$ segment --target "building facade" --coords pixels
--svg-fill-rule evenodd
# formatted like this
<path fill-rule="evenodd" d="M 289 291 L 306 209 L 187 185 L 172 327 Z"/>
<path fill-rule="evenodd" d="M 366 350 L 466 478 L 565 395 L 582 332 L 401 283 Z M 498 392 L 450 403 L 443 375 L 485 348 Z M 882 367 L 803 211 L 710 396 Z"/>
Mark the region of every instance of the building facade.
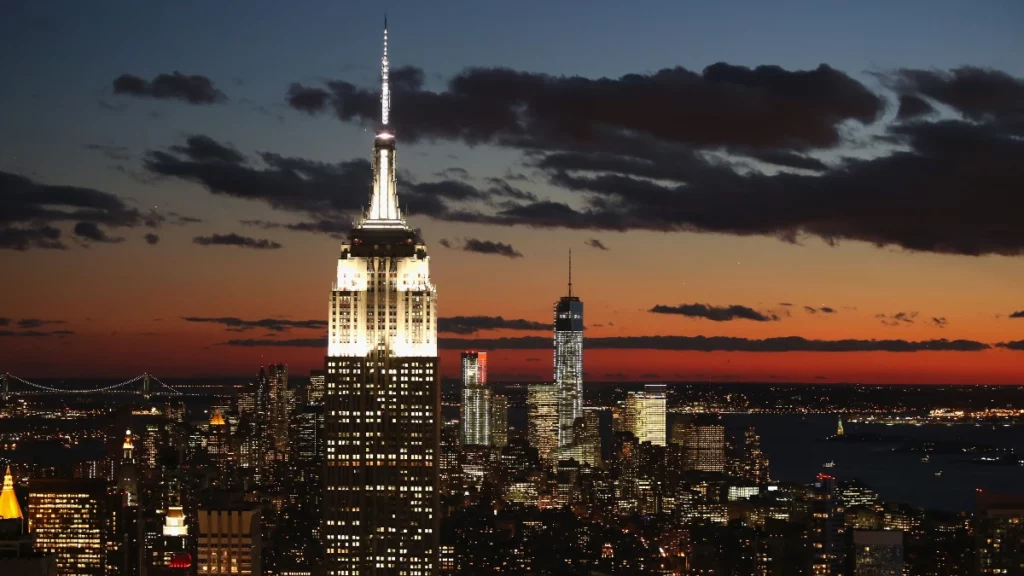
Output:
<path fill-rule="evenodd" d="M 462 446 L 476 446 L 490 445 L 490 390 L 487 383 L 487 352 L 466 351 L 461 354 L 462 400 L 461 406 Z"/>
<path fill-rule="evenodd" d="M 330 299 L 328 351 L 325 361 L 325 459 L 322 538 L 327 576 L 406 575 L 432 575 L 438 572 L 438 471 L 440 392 L 437 370 L 436 290 L 430 279 L 428 250 L 401 216 L 397 193 L 395 133 L 388 128 L 390 97 L 388 85 L 387 30 L 382 65 L 382 126 L 376 133 L 373 148 L 373 182 L 369 208 L 342 245 Z"/>
<path fill-rule="evenodd" d="M 499 448 L 508 445 L 508 398 L 504 395 L 492 395 L 490 403 L 490 445 Z"/>
<path fill-rule="evenodd" d="M 29 526 L 36 539 L 35 546 L 37 551 L 55 555 L 58 571 L 63 576 L 102 576 L 106 573 L 107 557 L 108 523 L 111 516 L 106 481 L 95 479 L 64 480 L 60 479 L 32 479 L 29 484 Z"/>
<path fill-rule="evenodd" d="M 528 406 L 528 438 L 529 444 L 538 450 L 538 454 L 541 460 L 549 463 L 553 461 L 559 440 L 559 387 L 555 385 L 533 385 L 528 388 L 527 402 Z"/>
<path fill-rule="evenodd" d="M 231 575 L 250 576 L 263 574 L 261 561 L 262 539 L 261 513 L 259 507 L 217 508 L 200 508 L 198 512 L 197 555 L 198 574 L 208 574 L 214 576 L 227 576 Z"/>
<path fill-rule="evenodd" d="M 666 398 L 664 385 L 646 385 L 644 391 L 630 392 L 626 400 L 625 413 L 625 428 L 635 436 L 640 443 L 649 442 L 655 445 L 666 446 Z"/>
<path fill-rule="evenodd" d="M 560 299 L 554 306 L 554 381 L 558 391 L 558 403 L 557 446 L 567 446 L 573 442 L 573 425 L 576 419 L 582 416 L 583 400 L 583 302 L 573 294 L 571 274 L 571 251 L 570 253 L 568 294 Z"/>

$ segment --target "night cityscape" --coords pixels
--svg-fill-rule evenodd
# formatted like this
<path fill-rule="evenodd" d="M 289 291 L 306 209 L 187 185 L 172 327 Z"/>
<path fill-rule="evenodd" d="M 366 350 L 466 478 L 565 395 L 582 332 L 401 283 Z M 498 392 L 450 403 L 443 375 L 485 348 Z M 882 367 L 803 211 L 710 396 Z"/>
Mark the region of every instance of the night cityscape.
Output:
<path fill-rule="evenodd" d="M 0 7 L 4 118 L 0 123 L 0 428 L 0 576 L 424 576 L 488 574 L 722 576 L 1024 576 L 1024 320 L 1021 211 L 1024 174 L 1024 3 L 997 0 L 835 5 L 798 0 L 781 9 L 746 0 L 712 3 L 233 3 L 13 2 Z"/>

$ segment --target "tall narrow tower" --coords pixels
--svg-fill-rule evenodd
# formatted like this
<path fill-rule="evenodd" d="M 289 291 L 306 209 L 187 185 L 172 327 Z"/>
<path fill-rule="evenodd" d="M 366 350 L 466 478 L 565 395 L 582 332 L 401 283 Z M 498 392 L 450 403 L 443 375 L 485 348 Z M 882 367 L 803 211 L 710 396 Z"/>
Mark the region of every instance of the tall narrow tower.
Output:
<path fill-rule="evenodd" d="M 328 351 L 325 361 L 325 455 L 322 535 L 327 575 L 433 575 L 438 573 L 438 469 L 440 396 L 437 369 L 436 292 L 430 278 L 427 250 L 401 216 L 396 190 L 395 135 L 388 127 L 390 96 L 388 85 L 387 34 L 385 25 L 385 56 L 382 60 L 382 118 L 373 145 L 373 184 L 369 207 L 341 247 L 330 303 Z"/>
<path fill-rule="evenodd" d="M 582 359 L 583 339 L 583 302 L 573 294 L 571 252 L 569 252 L 568 294 L 559 299 L 554 308 L 554 381 L 558 391 L 558 447 L 567 446 L 573 442 L 573 425 L 576 419 L 582 417 L 583 395 Z"/>

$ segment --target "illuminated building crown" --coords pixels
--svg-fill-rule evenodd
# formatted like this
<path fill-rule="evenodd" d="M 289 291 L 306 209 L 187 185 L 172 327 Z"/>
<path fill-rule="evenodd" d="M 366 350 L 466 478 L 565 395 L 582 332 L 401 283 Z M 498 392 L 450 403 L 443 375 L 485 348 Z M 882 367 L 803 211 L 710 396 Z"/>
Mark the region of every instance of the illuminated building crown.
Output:
<path fill-rule="evenodd" d="M 0 519 L 22 519 L 23 515 L 14 490 L 12 474 L 8 464 L 4 478 L 2 492 L 0 492 Z"/>

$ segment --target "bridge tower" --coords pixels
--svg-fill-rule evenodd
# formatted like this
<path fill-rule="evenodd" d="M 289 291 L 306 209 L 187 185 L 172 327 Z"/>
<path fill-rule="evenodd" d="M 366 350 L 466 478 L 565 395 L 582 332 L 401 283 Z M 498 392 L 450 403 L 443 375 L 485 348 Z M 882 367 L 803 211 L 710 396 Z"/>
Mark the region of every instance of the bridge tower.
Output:
<path fill-rule="evenodd" d="M 150 375 L 147 373 L 145 373 L 143 379 L 142 394 L 147 401 L 150 397 Z"/>

